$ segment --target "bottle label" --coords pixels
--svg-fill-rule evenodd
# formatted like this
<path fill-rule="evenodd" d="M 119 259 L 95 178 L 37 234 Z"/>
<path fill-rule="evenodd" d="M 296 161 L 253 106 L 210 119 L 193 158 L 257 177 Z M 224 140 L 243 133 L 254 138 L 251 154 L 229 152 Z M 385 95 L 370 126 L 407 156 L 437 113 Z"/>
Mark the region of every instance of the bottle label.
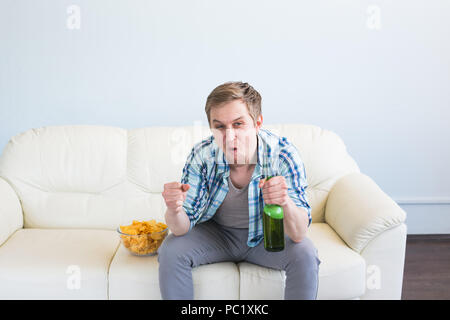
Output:
<path fill-rule="evenodd" d="M 283 210 L 281 206 L 274 204 L 268 204 L 264 206 L 264 213 L 268 215 L 270 217 L 274 219 L 283 219 Z"/>
<path fill-rule="evenodd" d="M 268 215 L 270 217 L 274 219 L 282 219 L 283 217 L 283 210 L 281 206 L 274 204 L 266 204 L 264 207 L 264 213 Z M 267 175 L 266 181 L 267 181 L 273 177 L 269 175 L 268 177 Z"/>

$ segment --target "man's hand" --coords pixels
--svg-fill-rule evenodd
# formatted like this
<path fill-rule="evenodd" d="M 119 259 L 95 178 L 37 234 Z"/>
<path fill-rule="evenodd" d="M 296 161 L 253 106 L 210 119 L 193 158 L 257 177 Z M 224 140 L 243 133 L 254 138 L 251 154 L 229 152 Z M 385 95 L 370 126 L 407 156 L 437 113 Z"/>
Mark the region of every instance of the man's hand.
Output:
<path fill-rule="evenodd" d="M 161 193 L 164 199 L 167 207 L 171 212 L 180 212 L 182 208 L 184 202 L 186 198 L 187 192 L 191 186 L 187 184 L 183 184 L 179 182 L 172 182 L 164 184 L 164 191 Z"/>
<path fill-rule="evenodd" d="M 284 228 L 285 232 L 289 237 L 292 240 L 297 243 L 301 241 L 305 237 L 309 220 L 307 211 L 303 208 L 298 208 L 288 194 L 288 189 L 286 181 L 283 176 L 276 176 L 269 179 L 261 179 L 259 185 L 262 190 L 265 204 L 277 204 L 283 207 L 284 223 Z"/>
<path fill-rule="evenodd" d="M 262 190 L 264 201 L 267 204 L 276 204 L 282 206 L 283 208 L 286 207 L 291 199 L 290 198 L 287 191 L 288 187 L 284 176 L 274 176 L 268 180 L 266 179 L 261 179 L 259 185 Z"/>

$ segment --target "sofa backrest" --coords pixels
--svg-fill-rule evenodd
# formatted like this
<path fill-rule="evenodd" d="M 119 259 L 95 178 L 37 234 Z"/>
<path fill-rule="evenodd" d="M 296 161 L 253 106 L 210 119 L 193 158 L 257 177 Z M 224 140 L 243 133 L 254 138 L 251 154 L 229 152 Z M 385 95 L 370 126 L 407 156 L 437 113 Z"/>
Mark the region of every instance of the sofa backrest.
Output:
<path fill-rule="evenodd" d="M 11 138 L 0 158 L 0 175 L 11 185 L 18 195 L 22 205 L 25 228 L 83 228 L 114 229 L 133 220 L 145 220 L 156 219 L 164 222 L 165 203 L 161 195 L 164 183 L 180 180 L 185 161 L 194 144 L 212 135 L 207 126 L 153 127 L 126 130 L 115 127 L 83 125 L 65 126 L 51 126 L 28 130 Z M 286 137 L 297 146 L 304 163 L 309 186 L 306 191 L 312 210 L 313 222 L 323 222 L 325 203 L 329 190 L 339 177 L 359 170 L 354 160 L 349 156 L 341 139 L 334 133 L 311 125 L 285 124 L 281 125 L 264 125 L 263 127 L 279 135 Z"/>

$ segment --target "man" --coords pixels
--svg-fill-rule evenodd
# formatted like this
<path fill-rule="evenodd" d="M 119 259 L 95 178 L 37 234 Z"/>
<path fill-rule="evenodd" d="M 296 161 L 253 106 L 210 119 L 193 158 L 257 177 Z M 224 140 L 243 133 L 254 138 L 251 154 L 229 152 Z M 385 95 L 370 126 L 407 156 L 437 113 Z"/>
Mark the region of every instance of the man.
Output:
<path fill-rule="evenodd" d="M 285 299 L 315 299 L 317 295 L 319 260 L 313 243 L 305 236 L 311 221 L 311 209 L 307 202 L 305 191 L 307 184 L 305 170 L 297 148 L 286 139 L 261 128 L 263 120 L 261 113 L 261 96 L 251 85 L 240 82 L 229 82 L 215 88 L 207 98 L 205 110 L 213 135 L 194 145 L 184 167 L 181 182 L 166 183 L 162 194 L 167 207 L 165 218 L 171 233 L 160 247 L 158 256 L 160 291 L 163 299 L 193 299 L 192 268 L 204 264 L 226 261 L 245 261 L 262 266 L 286 271 Z M 279 252 L 270 252 L 264 249 L 262 218 L 264 204 L 277 204 L 283 207 L 284 215 L 285 249 Z M 266 176 L 274 176 L 266 181 Z"/>

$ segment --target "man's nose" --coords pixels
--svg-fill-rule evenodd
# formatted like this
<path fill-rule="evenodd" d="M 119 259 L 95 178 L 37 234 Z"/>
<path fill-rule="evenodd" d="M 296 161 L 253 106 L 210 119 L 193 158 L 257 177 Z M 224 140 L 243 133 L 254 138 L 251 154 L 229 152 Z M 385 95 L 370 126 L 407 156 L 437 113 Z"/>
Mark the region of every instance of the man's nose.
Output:
<path fill-rule="evenodd" d="M 225 131 L 224 144 L 224 148 L 227 149 L 234 145 L 235 137 L 236 137 L 235 132 L 233 129 L 226 129 Z"/>
<path fill-rule="evenodd" d="M 235 139 L 235 133 L 234 129 L 226 129 L 226 136 L 225 138 L 227 143 L 230 142 L 234 141 Z"/>

